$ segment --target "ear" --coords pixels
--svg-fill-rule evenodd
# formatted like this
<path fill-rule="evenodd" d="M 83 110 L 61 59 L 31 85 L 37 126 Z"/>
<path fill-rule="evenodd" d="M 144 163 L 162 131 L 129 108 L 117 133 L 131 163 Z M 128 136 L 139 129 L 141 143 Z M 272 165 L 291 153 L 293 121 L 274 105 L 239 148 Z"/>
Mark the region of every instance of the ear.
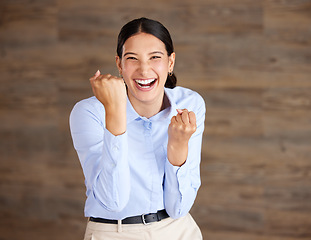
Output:
<path fill-rule="evenodd" d="M 171 53 L 172 54 L 168 57 L 169 59 L 169 72 L 173 72 L 175 61 L 175 52 Z"/>
<path fill-rule="evenodd" d="M 118 56 L 115 57 L 116 61 L 116 65 L 120 74 L 122 75 L 122 69 L 121 62 L 121 58 Z"/>

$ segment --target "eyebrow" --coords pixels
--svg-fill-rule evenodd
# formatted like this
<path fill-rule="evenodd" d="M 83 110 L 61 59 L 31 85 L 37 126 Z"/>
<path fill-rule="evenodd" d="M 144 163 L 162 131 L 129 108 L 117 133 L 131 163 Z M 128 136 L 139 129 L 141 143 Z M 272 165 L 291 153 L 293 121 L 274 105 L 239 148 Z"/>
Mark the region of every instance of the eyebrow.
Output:
<path fill-rule="evenodd" d="M 160 54 L 164 55 L 165 54 L 161 51 L 156 51 L 149 53 L 149 55 L 156 54 Z"/>
<path fill-rule="evenodd" d="M 165 54 L 161 51 L 154 51 L 148 54 L 150 55 L 155 54 L 159 54 L 163 55 Z M 128 52 L 124 54 L 123 57 L 125 57 L 127 55 L 139 55 L 133 52 Z"/>
<path fill-rule="evenodd" d="M 125 57 L 127 55 L 138 55 L 132 52 L 128 52 L 124 54 L 123 57 Z"/>

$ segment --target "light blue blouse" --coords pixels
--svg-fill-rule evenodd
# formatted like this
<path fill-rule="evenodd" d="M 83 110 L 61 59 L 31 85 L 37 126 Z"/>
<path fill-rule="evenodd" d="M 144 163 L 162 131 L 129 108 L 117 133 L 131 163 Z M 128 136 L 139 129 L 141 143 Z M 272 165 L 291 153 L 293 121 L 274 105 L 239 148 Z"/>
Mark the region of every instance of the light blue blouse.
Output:
<path fill-rule="evenodd" d="M 205 116 L 205 104 L 203 99 L 197 92 L 181 87 L 176 87 L 172 89 L 165 88 L 165 93 L 169 100 L 170 106 L 149 119 L 139 116 L 133 108 L 129 100 L 127 100 L 127 129 L 124 134 L 117 136 L 112 135 L 105 127 L 105 110 L 103 105 L 94 97 L 80 101 L 74 107 L 70 116 L 70 127 L 74 146 L 78 154 L 85 178 L 86 192 L 85 217 L 98 217 L 119 220 L 131 216 L 152 213 L 165 208 L 171 218 L 178 218 L 187 214 L 192 207 L 201 183 L 200 178 L 200 170 L 201 150 Z M 197 129 L 190 139 L 187 159 L 184 165 L 178 167 L 171 165 L 167 158 L 168 127 L 173 116 L 177 114 L 176 110 L 185 108 L 195 113 L 197 121 Z"/>

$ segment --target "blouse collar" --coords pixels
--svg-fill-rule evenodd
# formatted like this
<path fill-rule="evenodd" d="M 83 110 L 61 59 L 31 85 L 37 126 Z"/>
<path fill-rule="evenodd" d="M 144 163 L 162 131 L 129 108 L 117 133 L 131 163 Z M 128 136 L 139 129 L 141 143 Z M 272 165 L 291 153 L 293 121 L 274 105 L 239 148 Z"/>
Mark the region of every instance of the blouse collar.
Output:
<path fill-rule="evenodd" d="M 167 97 L 169 101 L 169 106 L 165 109 L 161 111 L 155 115 L 150 118 L 149 117 L 149 121 L 160 121 L 170 119 L 177 114 L 177 106 L 170 91 L 166 88 L 164 88 L 165 94 Z M 141 119 L 148 120 L 147 118 L 143 117 L 142 117 L 136 112 L 131 103 L 128 97 L 127 98 L 127 124 L 131 123 L 132 121 Z"/>

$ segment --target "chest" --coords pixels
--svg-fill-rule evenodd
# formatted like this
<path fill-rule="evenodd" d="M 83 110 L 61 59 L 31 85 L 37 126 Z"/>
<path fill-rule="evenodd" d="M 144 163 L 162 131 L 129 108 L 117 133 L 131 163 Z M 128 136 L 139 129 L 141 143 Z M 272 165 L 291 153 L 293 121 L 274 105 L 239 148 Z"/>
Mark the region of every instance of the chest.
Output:
<path fill-rule="evenodd" d="M 142 120 L 138 120 L 133 122 L 129 125 L 127 129 L 128 139 L 128 156 L 130 167 L 134 170 L 139 168 L 139 171 L 143 171 L 145 175 L 146 174 L 154 174 L 155 170 L 159 174 L 164 173 L 164 167 L 166 159 L 167 153 L 167 145 L 168 137 L 167 133 L 169 121 L 163 121 L 155 122 Z"/>

